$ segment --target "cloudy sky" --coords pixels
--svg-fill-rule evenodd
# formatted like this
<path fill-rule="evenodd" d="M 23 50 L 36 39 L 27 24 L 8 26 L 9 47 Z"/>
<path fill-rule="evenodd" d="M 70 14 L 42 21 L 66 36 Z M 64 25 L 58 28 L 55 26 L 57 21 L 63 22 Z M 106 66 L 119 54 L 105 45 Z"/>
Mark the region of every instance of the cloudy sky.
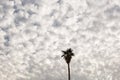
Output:
<path fill-rule="evenodd" d="M 75 55 L 72 59 L 70 66 L 71 66 L 71 80 L 120 80 L 120 0 L 0 0 L 0 80 L 58 80 L 67 80 L 67 65 L 61 57 L 62 53 L 61 50 L 65 50 L 71 47 L 74 51 Z"/>

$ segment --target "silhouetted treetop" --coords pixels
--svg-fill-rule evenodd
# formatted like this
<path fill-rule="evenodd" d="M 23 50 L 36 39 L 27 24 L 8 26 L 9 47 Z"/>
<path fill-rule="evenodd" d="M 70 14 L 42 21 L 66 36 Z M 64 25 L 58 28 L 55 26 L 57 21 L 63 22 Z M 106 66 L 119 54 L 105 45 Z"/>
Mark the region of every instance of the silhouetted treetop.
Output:
<path fill-rule="evenodd" d="M 65 51 L 61 51 L 63 52 L 63 55 L 60 57 L 64 57 L 65 61 L 69 64 L 71 60 L 72 56 L 74 56 L 74 53 L 71 51 L 74 51 L 70 48 Z"/>

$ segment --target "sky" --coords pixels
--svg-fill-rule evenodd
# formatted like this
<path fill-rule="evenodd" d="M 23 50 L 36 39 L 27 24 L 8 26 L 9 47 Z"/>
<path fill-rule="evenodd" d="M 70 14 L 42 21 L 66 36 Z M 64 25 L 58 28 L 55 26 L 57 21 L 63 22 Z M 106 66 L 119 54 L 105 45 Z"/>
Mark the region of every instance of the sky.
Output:
<path fill-rule="evenodd" d="M 71 70 L 71 80 L 120 80 L 120 22 L 120 0 L 0 0 L 0 80 L 58 80 L 67 80 L 67 65 L 63 58 L 61 58 L 62 52 L 60 51 L 72 48 L 75 55 L 72 59 L 70 64 Z"/>

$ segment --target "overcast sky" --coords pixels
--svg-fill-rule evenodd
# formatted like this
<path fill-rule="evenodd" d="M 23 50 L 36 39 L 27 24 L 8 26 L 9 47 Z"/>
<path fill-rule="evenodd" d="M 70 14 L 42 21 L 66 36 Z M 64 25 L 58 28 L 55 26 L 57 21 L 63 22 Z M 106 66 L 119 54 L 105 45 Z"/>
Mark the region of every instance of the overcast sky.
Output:
<path fill-rule="evenodd" d="M 58 80 L 67 80 L 67 65 L 64 60 L 61 56 L 62 54 L 61 50 L 65 50 L 71 47 L 76 55 L 72 59 L 70 66 L 71 66 L 71 80 L 120 80 L 120 0 L 0 0 L 0 80 Z"/>

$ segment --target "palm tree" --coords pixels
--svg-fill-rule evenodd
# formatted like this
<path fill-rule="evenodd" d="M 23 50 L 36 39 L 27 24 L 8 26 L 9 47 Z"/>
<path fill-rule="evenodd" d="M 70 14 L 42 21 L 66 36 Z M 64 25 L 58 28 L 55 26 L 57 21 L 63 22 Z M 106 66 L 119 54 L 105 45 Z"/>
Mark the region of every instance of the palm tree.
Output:
<path fill-rule="evenodd" d="M 63 52 L 63 55 L 60 57 L 64 57 L 65 60 L 68 66 L 68 80 L 70 80 L 70 64 L 69 66 L 72 56 L 74 56 L 74 53 L 71 51 L 74 51 L 70 48 L 65 51 L 61 51 Z"/>

